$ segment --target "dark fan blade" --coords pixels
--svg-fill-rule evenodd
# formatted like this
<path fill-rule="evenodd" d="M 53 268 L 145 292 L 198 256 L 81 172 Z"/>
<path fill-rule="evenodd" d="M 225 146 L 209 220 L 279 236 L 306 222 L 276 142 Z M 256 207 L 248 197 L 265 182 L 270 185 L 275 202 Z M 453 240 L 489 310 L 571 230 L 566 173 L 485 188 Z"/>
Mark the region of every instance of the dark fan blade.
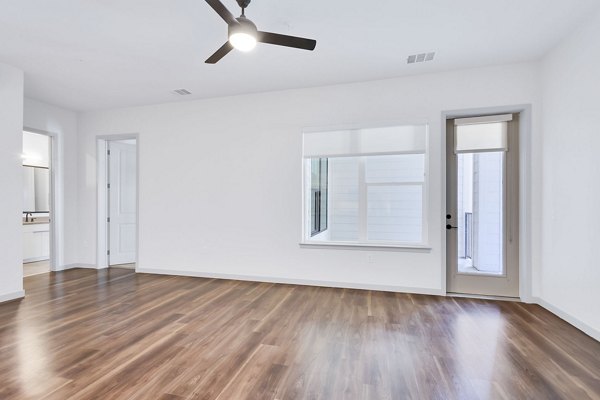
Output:
<path fill-rule="evenodd" d="M 204 62 L 210 64 L 215 64 L 231 51 L 234 47 L 228 41 L 221 47 L 210 57 Z"/>
<path fill-rule="evenodd" d="M 309 50 L 314 50 L 316 46 L 316 42 L 315 40 L 291 36 L 284 35 L 280 34 L 267 32 L 263 32 L 259 31 L 257 40 L 260 42 L 270 44 L 283 46 L 302 49 Z"/>
<path fill-rule="evenodd" d="M 239 23 L 238 22 L 235 18 L 233 14 L 218 0 L 206 0 L 206 1 L 225 21 L 228 25 L 235 24 Z"/>

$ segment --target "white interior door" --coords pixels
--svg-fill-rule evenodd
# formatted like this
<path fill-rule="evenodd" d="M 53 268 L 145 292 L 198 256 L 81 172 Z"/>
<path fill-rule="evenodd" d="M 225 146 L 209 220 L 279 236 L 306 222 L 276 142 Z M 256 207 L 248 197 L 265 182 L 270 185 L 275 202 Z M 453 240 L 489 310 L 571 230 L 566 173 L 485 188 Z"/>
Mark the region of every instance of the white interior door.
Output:
<path fill-rule="evenodd" d="M 447 121 L 447 214 L 446 218 L 447 240 L 447 292 L 510 297 L 519 297 L 518 234 L 519 230 L 518 187 L 519 174 L 518 127 L 518 115 L 503 115 Z"/>
<path fill-rule="evenodd" d="M 137 171 L 136 148 L 135 141 L 108 141 L 108 205 L 109 217 L 108 221 L 109 243 L 109 265 L 136 263 L 137 221 L 137 195 L 136 191 Z"/>

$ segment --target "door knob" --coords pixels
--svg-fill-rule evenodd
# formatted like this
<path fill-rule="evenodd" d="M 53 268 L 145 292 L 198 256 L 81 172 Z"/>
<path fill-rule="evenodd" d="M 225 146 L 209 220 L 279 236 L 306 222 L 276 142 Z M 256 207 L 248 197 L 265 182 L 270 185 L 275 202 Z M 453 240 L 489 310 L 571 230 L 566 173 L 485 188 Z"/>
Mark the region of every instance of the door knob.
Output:
<path fill-rule="evenodd" d="M 446 227 L 447 230 L 454 229 L 458 229 L 458 227 L 453 226 L 449 224 L 447 224 Z"/>

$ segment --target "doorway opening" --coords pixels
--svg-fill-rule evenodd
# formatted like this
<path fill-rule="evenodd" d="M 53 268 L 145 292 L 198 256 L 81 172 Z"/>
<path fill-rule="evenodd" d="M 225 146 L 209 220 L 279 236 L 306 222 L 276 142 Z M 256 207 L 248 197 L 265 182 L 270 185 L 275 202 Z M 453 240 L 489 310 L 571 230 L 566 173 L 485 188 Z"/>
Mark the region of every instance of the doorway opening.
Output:
<path fill-rule="evenodd" d="M 98 140 L 98 196 L 98 268 L 111 267 L 135 269 L 137 261 L 138 211 L 137 189 L 138 185 L 137 137 L 113 137 Z"/>
<path fill-rule="evenodd" d="M 22 225 L 23 247 L 23 276 L 26 277 L 50 272 L 54 267 L 54 253 L 52 244 L 54 239 L 53 230 L 54 225 L 52 221 L 55 217 L 53 207 L 54 183 L 53 174 L 52 149 L 53 139 L 50 135 L 23 130 L 22 166 L 23 180 L 23 214 Z"/>
<path fill-rule="evenodd" d="M 505 114 L 447 120 L 447 179 L 447 213 L 446 217 L 447 241 L 447 291 L 454 293 L 508 297 L 519 297 L 519 114 Z"/>

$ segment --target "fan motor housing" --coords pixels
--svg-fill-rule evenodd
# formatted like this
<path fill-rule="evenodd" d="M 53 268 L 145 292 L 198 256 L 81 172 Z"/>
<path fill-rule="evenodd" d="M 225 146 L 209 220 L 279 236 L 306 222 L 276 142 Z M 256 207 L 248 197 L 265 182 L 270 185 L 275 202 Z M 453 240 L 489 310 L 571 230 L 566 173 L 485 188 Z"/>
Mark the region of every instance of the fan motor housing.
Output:
<path fill-rule="evenodd" d="M 245 33 L 250 35 L 256 37 L 258 29 L 254 23 L 250 20 L 242 16 L 235 19 L 240 23 L 238 24 L 233 24 L 228 26 L 228 37 L 236 33 Z"/>
<path fill-rule="evenodd" d="M 237 0 L 238 5 L 243 9 L 247 7 L 251 2 L 251 0 Z"/>

